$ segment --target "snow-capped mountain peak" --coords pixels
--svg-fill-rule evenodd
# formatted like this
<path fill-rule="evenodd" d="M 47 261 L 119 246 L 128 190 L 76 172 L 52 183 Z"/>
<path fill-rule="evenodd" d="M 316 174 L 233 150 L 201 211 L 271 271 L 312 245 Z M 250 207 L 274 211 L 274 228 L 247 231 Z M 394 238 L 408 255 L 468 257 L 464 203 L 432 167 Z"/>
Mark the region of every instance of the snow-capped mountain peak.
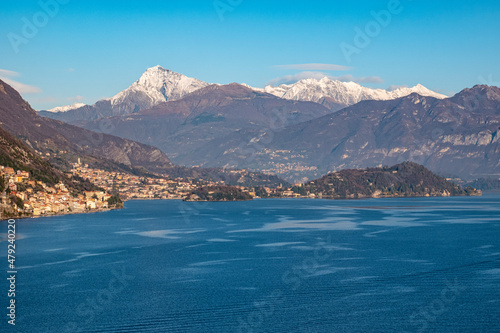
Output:
<path fill-rule="evenodd" d="M 331 107 L 334 105 L 338 108 L 344 106 L 349 106 L 364 100 L 389 100 L 406 96 L 415 93 L 425 96 L 435 97 L 440 99 L 447 98 L 447 96 L 434 92 L 419 84 L 412 88 L 403 87 L 390 91 L 379 89 L 368 88 L 354 82 L 342 82 L 337 80 L 333 80 L 327 77 L 320 79 L 305 79 L 293 84 L 284 84 L 276 87 L 272 86 L 268 86 L 263 89 L 258 89 L 282 98 L 294 100 L 309 101 L 325 104 L 325 99 Z"/>
<path fill-rule="evenodd" d="M 47 111 L 56 113 L 57 112 L 67 112 L 71 110 L 80 108 L 81 107 L 85 106 L 85 104 L 83 103 L 75 103 L 71 105 L 62 106 L 53 108 L 54 109 L 47 110 Z"/>
<path fill-rule="evenodd" d="M 177 100 L 194 91 L 209 85 L 209 84 L 194 78 L 190 78 L 186 76 L 164 68 L 160 66 L 155 66 L 146 70 L 138 80 L 125 90 L 112 97 L 110 101 L 113 108 L 117 108 L 119 114 L 126 114 L 149 108 L 159 104 L 163 102 Z"/>

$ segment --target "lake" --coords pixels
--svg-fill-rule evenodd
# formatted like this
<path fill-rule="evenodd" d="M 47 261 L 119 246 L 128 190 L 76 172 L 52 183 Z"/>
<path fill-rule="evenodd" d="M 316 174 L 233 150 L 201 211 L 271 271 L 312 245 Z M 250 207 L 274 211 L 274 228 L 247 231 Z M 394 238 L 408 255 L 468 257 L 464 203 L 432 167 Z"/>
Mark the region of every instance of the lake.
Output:
<path fill-rule="evenodd" d="M 16 326 L 7 325 L 8 282 L 2 277 L 2 332 L 500 332 L 500 194 L 487 194 L 481 197 L 337 200 L 280 199 L 225 203 L 186 203 L 179 201 L 129 201 L 121 211 L 20 220 L 16 222 L 18 239 L 16 243 Z M 7 271 L 7 243 L 4 236 L 0 257 Z M 7 233 L 7 222 L 2 220 L 0 233 Z"/>

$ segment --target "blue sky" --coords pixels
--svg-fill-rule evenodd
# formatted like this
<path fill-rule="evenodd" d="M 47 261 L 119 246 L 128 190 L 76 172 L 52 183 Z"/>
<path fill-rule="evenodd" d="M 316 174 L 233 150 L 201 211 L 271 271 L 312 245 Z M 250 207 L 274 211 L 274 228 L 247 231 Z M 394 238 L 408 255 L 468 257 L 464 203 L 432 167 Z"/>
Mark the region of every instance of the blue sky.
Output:
<path fill-rule="evenodd" d="M 315 1 L 228 0 L 172 1 L 37 0 L 33 1 L 3 1 L 0 13 L 0 78 L 14 85 L 36 110 L 80 102 L 91 104 L 104 97 L 110 97 L 135 82 L 147 68 L 157 65 L 212 83 L 245 83 L 259 87 L 272 83 L 292 82 L 301 78 L 327 75 L 344 80 L 354 80 L 366 86 L 386 89 L 392 86 L 422 84 L 441 93 L 452 94 L 476 84 L 500 85 L 500 1 L 429 1 L 425 0 Z"/>

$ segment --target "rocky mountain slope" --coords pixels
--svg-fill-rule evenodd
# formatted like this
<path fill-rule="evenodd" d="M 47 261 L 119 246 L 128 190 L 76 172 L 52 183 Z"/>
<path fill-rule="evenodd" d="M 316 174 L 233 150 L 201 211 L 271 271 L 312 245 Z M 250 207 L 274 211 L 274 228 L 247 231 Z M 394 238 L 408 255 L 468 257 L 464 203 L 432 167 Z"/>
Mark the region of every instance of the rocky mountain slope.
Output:
<path fill-rule="evenodd" d="M 21 141 L 16 138 L 0 126 L 0 166 L 13 168 L 14 170 L 25 171 L 29 172 L 31 179 L 42 182 L 50 186 L 63 182 L 72 193 L 80 192 L 84 190 L 93 190 L 98 189 L 87 180 L 76 177 L 69 178 L 35 153 Z M 3 181 L 3 177 L 0 177 L 0 194 L 4 190 L 6 185 Z"/>
<path fill-rule="evenodd" d="M 11 87 L 0 80 L 0 126 L 10 133 L 23 140 L 27 145 L 48 157 L 57 164 L 63 154 L 76 161 L 77 157 L 87 157 L 92 160 L 105 160 L 131 167 L 141 167 L 149 169 L 161 169 L 172 165 L 166 155 L 156 148 L 110 135 L 93 132 L 55 120 L 42 117 Z"/>

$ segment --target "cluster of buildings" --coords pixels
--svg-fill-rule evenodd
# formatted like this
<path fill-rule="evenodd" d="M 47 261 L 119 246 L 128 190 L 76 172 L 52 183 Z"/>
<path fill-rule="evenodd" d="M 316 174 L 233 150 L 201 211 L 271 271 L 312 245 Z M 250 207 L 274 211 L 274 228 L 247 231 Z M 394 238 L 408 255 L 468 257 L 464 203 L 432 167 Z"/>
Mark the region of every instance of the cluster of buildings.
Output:
<path fill-rule="evenodd" d="M 301 154 L 293 154 L 288 150 L 274 150 L 266 148 L 256 154 L 257 155 L 265 155 L 269 156 L 270 161 L 267 168 L 261 171 L 267 173 L 281 175 L 296 172 L 314 172 L 319 169 L 315 166 L 311 166 L 307 164 L 307 160 L 305 156 Z"/>
<path fill-rule="evenodd" d="M 82 213 L 91 210 L 99 210 L 108 209 L 108 199 L 112 196 L 102 191 L 91 191 L 82 193 L 75 197 L 71 195 L 65 184 L 61 182 L 52 186 L 50 186 L 41 181 L 36 181 L 31 178 L 29 172 L 20 170 L 15 170 L 11 167 L 0 166 L 0 175 L 3 179 L 5 186 L 4 190 L 0 193 L 0 217 L 11 216 L 37 216 L 52 215 L 74 213 Z"/>
<path fill-rule="evenodd" d="M 89 168 L 88 165 L 83 165 L 79 163 L 73 163 L 71 172 L 76 175 L 88 180 L 95 185 L 103 189 L 107 192 L 118 193 L 122 200 L 137 199 L 182 199 L 187 196 L 190 192 L 201 184 L 191 180 L 177 179 L 170 179 L 167 177 L 162 177 L 154 178 L 137 176 L 125 173 L 117 172 L 113 172 L 97 169 Z"/>
<path fill-rule="evenodd" d="M 71 172 L 89 181 L 109 193 L 119 193 L 121 200 L 138 199 L 184 199 L 194 190 L 200 186 L 224 185 L 224 182 L 213 182 L 190 180 L 179 178 L 172 179 L 166 176 L 156 178 L 137 176 L 125 173 L 108 171 L 90 168 L 86 165 L 75 163 Z M 255 188 L 240 186 L 233 186 L 245 192 L 249 193 L 252 197 L 259 197 L 259 195 L 266 197 L 286 197 L 290 198 L 300 196 L 287 188 L 280 186 L 276 188 L 263 187 L 259 193 L 256 193 Z M 235 170 L 234 173 L 240 173 L 245 171 Z"/>
<path fill-rule="evenodd" d="M 41 216 L 74 213 L 82 213 L 90 211 L 104 210 L 112 208 L 108 200 L 113 196 L 109 193 L 117 193 L 122 200 L 137 199 L 184 199 L 196 188 L 203 185 L 224 185 L 223 182 L 212 183 L 204 181 L 188 180 L 180 178 L 172 179 L 167 176 L 159 177 L 145 177 L 119 172 L 113 172 L 90 168 L 87 164 L 74 163 L 68 176 L 77 175 L 87 180 L 103 190 L 99 191 L 87 191 L 73 196 L 63 182 L 50 186 L 41 181 L 32 179 L 28 171 L 16 170 L 10 167 L 0 166 L 0 177 L 4 179 L 5 188 L 0 193 L 0 219 L 9 216 Z M 263 196 L 268 197 L 296 197 L 299 195 L 281 186 L 275 189 L 263 187 L 258 194 L 254 188 L 248 188 L 240 186 L 235 186 L 243 191 L 247 192 L 253 197 Z"/>

